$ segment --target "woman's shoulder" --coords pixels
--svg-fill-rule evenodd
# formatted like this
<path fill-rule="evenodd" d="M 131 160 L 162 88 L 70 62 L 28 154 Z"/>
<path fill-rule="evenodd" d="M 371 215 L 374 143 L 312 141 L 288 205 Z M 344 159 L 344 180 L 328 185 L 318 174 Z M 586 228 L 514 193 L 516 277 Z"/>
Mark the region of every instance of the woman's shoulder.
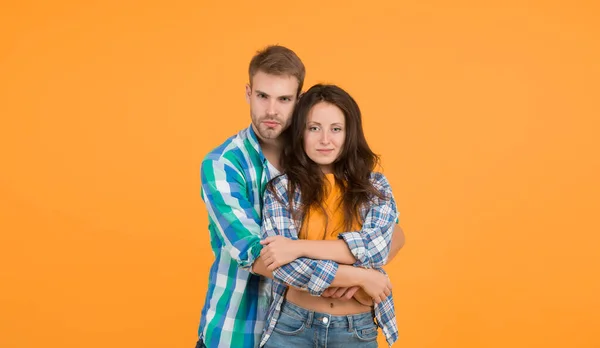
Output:
<path fill-rule="evenodd" d="M 284 174 L 280 174 L 274 177 L 270 180 L 272 185 L 275 187 L 280 187 L 287 188 L 288 181 L 288 177 L 287 174 L 283 173 Z"/>
<path fill-rule="evenodd" d="M 373 171 L 370 175 L 370 181 L 374 188 L 381 193 L 386 196 L 392 195 L 391 194 L 391 187 L 389 182 L 387 178 L 383 173 L 375 171 Z"/>
<path fill-rule="evenodd" d="M 280 174 L 271 179 L 267 186 L 267 190 L 283 199 L 287 201 L 288 191 L 288 178 L 287 174 Z"/>
<path fill-rule="evenodd" d="M 267 186 L 265 193 L 265 197 L 270 196 L 269 199 L 270 200 L 274 199 L 280 203 L 286 204 L 293 200 L 295 208 L 302 206 L 301 200 L 300 189 L 296 186 L 293 194 L 290 198 L 289 189 L 289 177 L 285 174 L 281 174 L 271 179 L 271 180 Z"/>
<path fill-rule="evenodd" d="M 375 171 L 372 171 L 370 175 L 370 179 L 371 183 L 379 185 L 389 185 L 389 183 L 386 177 L 383 173 Z"/>

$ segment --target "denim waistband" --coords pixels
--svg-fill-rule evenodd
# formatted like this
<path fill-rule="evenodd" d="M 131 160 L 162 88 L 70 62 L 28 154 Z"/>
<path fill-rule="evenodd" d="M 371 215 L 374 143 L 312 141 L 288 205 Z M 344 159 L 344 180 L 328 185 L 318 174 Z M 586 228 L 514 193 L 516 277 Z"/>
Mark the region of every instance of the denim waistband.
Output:
<path fill-rule="evenodd" d="M 346 315 L 333 315 L 325 313 L 312 311 L 301 307 L 286 300 L 283 301 L 281 309 L 281 312 L 301 321 L 306 323 L 307 327 L 315 326 L 333 327 L 354 329 L 352 328 L 356 325 L 362 325 L 375 322 L 375 317 L 373 311 L 356 314 Z"/>

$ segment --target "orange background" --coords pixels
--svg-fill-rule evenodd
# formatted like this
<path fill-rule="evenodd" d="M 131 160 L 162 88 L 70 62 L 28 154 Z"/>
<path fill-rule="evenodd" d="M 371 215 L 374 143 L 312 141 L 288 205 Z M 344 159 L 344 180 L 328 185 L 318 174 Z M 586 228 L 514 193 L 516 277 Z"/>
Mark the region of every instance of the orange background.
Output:
<path fill-rule="evenodd" d="M 594 1 L 538 1 L 523 5 L 521 1 L 344 1 L 248 2 L 113 1 L 63 2 L 8 1 L 0 5 L 0 232 L 0 347 L 193 347 L 211 260 L 205 210 L 199 196 L 199 164 L 204 154 L 251 121 L 243 93 L 248 62 L 255 51 L 270 43 L 284 44 L 295 50 L 307 65 L 307 87 L 316 82 L 335 82 L 353 93 L 362 108 L 367 138 L 380 155 L 398 200 L 408 244 L 387 270 L 392 274 L 401 336 L 398 347 L 600 347 L 600 262 L 598 257 L 600 192 L 599 117 L 600 46 L 599 5 Z"/>

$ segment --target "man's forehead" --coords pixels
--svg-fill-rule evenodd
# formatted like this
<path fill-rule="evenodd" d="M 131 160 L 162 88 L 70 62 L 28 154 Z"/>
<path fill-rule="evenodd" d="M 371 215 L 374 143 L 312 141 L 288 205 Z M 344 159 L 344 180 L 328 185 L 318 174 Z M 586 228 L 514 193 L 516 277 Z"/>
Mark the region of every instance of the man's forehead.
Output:
<path fill-rule="evenodd" d="M 297 78 L 295 76 L 287 75 L 280 75 L 268 74 L 263 72 L 259 72 L 252 78 L 252 88 L 261 92 L 274 96 L 287 96 L 296 93 L 299 85 Z"/>

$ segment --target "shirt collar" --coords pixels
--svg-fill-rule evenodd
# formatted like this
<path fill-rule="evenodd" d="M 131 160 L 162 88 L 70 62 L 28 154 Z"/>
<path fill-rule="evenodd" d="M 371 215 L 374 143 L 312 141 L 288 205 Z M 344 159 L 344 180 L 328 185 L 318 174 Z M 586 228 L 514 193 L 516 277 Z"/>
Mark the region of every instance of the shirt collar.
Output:
<path fill-rule="evenodd" d="M 250 124 L 250 125 L 247 129 L 247 136 L 250 143 L 255 150 L 258 154 L 261 162 L 264 165 L 268 164 L 266 157 L 264 155 L 256 134 L 253 128 L 252 124 Z"/>

